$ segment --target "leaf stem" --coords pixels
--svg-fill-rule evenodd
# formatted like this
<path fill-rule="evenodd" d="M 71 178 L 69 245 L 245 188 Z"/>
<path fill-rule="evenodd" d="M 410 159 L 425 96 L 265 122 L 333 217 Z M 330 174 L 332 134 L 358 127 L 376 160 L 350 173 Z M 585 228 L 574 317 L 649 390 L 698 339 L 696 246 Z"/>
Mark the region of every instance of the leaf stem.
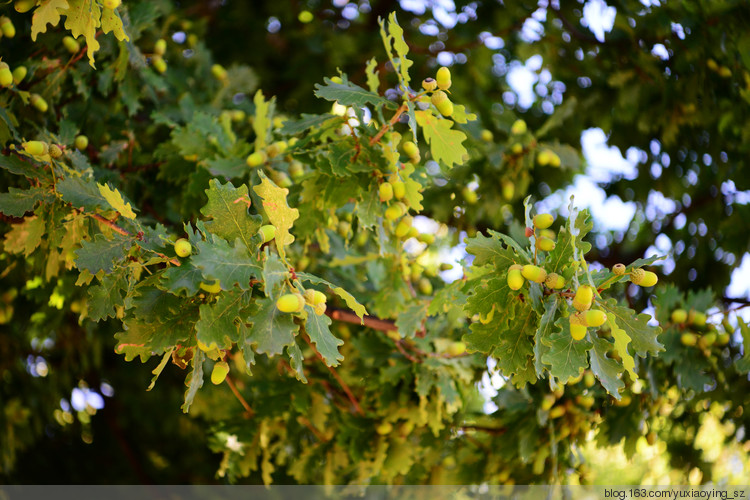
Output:
<path fill-rule="evenodd" d="M 254 410 L 250 406 L 241 394 L 237 388 L 232 378 L 228 374 L 225 380 L 229 387 L 242 406 L 244 407 L 247 417 L 248 418 L 252 418 L 255 414 Z"/>

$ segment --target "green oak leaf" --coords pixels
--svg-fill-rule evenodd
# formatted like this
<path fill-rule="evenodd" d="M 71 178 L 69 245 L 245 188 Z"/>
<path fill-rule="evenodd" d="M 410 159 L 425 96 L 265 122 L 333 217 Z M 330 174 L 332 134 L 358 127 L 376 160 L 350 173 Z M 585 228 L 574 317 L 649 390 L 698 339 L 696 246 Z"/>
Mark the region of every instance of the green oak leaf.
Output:
<path fill-rule="evenodd" d="M 439 289 L 435 294 L 430 303 L 428 310 L 428 315 L 433 316 L 440 315 L 448 312 L 453 307 L 463 308 L 468 298 L 463 289 L 464 282 L 461 280 L 457 280 Z"/>
<path fill-rule="evenodd" d="M 199 349 L 195 349 L 194 354 L 191 360 L 192 369 L 191 370 L 186 378 L 185 385 L 188 387 L 185 393 L 184 402 L 181 408 L 184 413 L 188 413 L 196 394 L 202 386 L 204 382 L 203 371 L 203 363 L 205 359 L 205 353 Z"/>
<path fill-rule="evenodd" d="M 355 209 L 357 217 L 359 221 L 359 226 L 364 229 L 371 229 L 376 225 L 378 213 L 381 211 L 382 204 L 379 199 L 378 190 L 373 186 L 377 185 L 373 183 L 368 190 L 362 192 L 361 198 L 357 204 Z"/>
<path fill-rule="evenodd" d="M 208 197 L 208 202 L 201 210 L 202 214 L 211 219 L 205 222 L 205 226 L 208 231 L 228 241 L 235 241 L 238 237 L 248 249 L 253 248 L 251 240 L 261 226 L 261 217 L 248 214 L 249 193 L 246 185 L 235 188 L 230 181 L 223 185 L 217 179 L 212 179 L 209 183 L 209 188 L 205 191 Z"/>
<path fill-rule="evenodd" d="M 305 308 L 307 312 L 307 317 L 305 325 L 305 330 L 321 355 L 327 366 L 334 367 L 339 365 L 344 358 L 340 353 L 338 349 L 344 342 L 333 335 L 330 330 L 331 320 L 327 315 L 317 315 L 311 306 L 307 305 Z"/>
<path fill-rule="evenodd" d="M 481 233 L 477 233 L 475 237 L 467 238 L 466 252 L 475 256 L 472 266 L 492 265 L 496 268 L 505 270 L 518 261 L 526 261 L 526 255 L 523 255 L 523 259 L 516 254 L 511 248 L 507 248 L 503 244 L 503 240 L 499 237 L 500 233 L 488 229 L 489 238 Z"/>
<path fill-rule="evenodd" d="M 625 386 L 620 376 L 623 372 L 623 366 L 611 358 L 607 357 L 607 353 L 615 349 L 615 345 L 609 341 L 594 334 L 591 336 L 593 347 L 589 353 L 591 371 L 600 381 L 605 389 L 614 397 L 619 400 L 621 396 L 618 391 Z"/>
<path fill-rule="evenodd" d="M 307 384 L 307 379 L 304 372 L 304 358 L 301 350 L 296 342 L 291 345 L 287 347 L 287 354 L 290 359 L 290 365 L 294 371 L 295 377 L 303 383 Z"/>
<path fill-rule="evenodd" d="M 402 338 L 413 338 L 417 332 L 422 330 L 422 323 L 427 316 L 427 312 L 429 303 L 425 301 L 412 304 L 399 313 L 395 323 L 399 333 Z"/>
<path fill-rule="evenodd" d="M 309 129 L 321 126 L 329 122 L 329 124 L 336 123 L 340 123 L 340 117 L 330 114 L 310 114 L 302 113 L 300 119 L 295 121 L 290 119 L 285 121 L 281 130 L 281 134 L 288 135 L 297 135 L 308 130 Z"/>
<path fill-rule="evenodd" d="M 110 207 L 107 201 L 100 193 L 96 182 L 92 181 L 87 181 L 77 177 L 70 176 L 57 183 L 56 190 L 62 197 L 64 201 L 69 203 L 75 208 L 82 209 L 92 212 L 97 209 L 108 210 Z"/>
<path fill-rule="evenodd" d="M 545 344 L 550 348 L 548 352 L 543 355 L 542 362 L 549 365 L 550 374 L 564 382 L 571 378 L 577 377 L 588 366 L 587 355 L 592 346 L 592 343 L 584 339 L 577 341 L 573 339 L 570 333 L 570 327 L 568 318 L 559 318 L 555 324 L 560 330 L 551 334 L 546 340 Z"/>
<path fill-rule="evenodd" d="M 198 319 L 198 306 L 183 306 L 181 309 L 164 318 L 161 323 L 150 322 L 140 318 L 130 317 L 123 322 L 124 331 L 114 335 L 118 342 L 115 348 L 116 353 L 125 355 L 126 361 L 130 361 L 139 355 L 142 362 L 147 361 L 151 355 L 164 353 L 171 348 L 186 341 L 193 334 L 195 324 Z"/>
<path fill-rule="evenodd" d="M 241 310 L 247 306 L 249 298 L 245 292 L 225 292 L 220 294 L 216 302 L 200 305 L 200 319 L 195 325 L 196 337 L 198 341 L 207 346 L 209 350 L 214 348 L 223 349 L 230 349 L 233 343 L 238 341 L 239 324 Z"/>
<path fill-rule="evenodd" d="M 626 273 L 635 268 L 639 268 L 650 265 L 657 261 L 666 259 L 668 257 L 665 255 L 660 255 L 656 254 L 646 258 L 641 258 L 634 261 L 626 267 Z M 713 301 L 713 296 L 705 305 L 705 309 L 711 306 Z M 711 294 L 710 290 L 708 293 Z"/>
<path fill-rule="evenodd" d="M 244 160 L 236 157 L 230 158 L 225 158 L 215 157 L 204 161 L 205 167 L 213 176 L 220 176 L 226 179 L 238 178 L 241 177 L 247 173 L 248 167 Z"/>
<path fill-rule="evenodd" d="M 281 293 L 285 281 L 290 275 L 287 267 L 277 256 L 274 252 L 270 252 L 270 250 L 266 249 L 266 257 L 263 264 L 263 273 L 262 275 L 266 296 L 275 301 Z"/>
<path fill-rule="evenodd" d="M 254 192 L 262 199 L 263 208 L 270 223 L 276 227 L 276 238 L 277 248 L 283 259 L 285 257 L 284 246 L 289 245 L 294 242 L 294 236 L 290 234 L 290 230 L 293 226 L 295 220 L 299 218 L 299 210 L 290 208 L 287 202 L 288 189 L 279 187 L 266 177 L 262 172 L 258 172 L 261 179 L 261 184 L 253 187 Z"/>
<path fill-rule="evenodd" d="M 49 191 L 41 187 L 33 187 L 26 190 L 10 187 L 8 193 L 0 193 L 0 212 L 10 217 L 22 217 L 28 212 L 32 212 L 37 203 L 45 201 L 49 196 Z"/>
<path fill-rule="evenodd" d="M 542 359 L 549 350 L 548 343 L 550 338 L 554 332 L 554 323 L 556 314 L 560 301 L 559 295 L 553 294 L 548 297 L 544 303 L 544 312 L 541 318 L 539 326 L 536 331 L 534 337 L 534 368 L 536 376 L 541 378 L 545 369 Z"/>
<path fill-rule="evenodd" d="M 743 342 L 744 354 L 742 358 L 736 361 L 736 369 L 741 373 L 746 373 L 750 372 L 750 329 L 743 319 L 743 318 L 737 316 L 737 320 Z"/>
<path fill-rule="evenodd" d="M 602 308 L 610 319 L 616 322 L 619 327 L 624 330 L 631 339 L 631 344 L 636 354 L 644 358 L 648 353 L 653 354 L 657 354 L 665 349 L 663 346 L 656 338 L 662 331 L 660 327 L 647 325 L 651 317 L 645 313 L 637 314 L 631 309 L 617 305 L 616 299 L 610 299 L 600 304 Z M 624 342 L 624 338 L 620 342 Z"/>
<path fill-rule="evenodd" d="M 293 344 L 295 336 L 300 328 L 294 321 L 293 315 L 279 311 L 276 307 L 275 302 L 269 299 L 260 299 L 255 302 L 259 309 L 246 318 L 246 322 L 252 323 L 252 327 L 247 330 L 244 342 L 255 347 L 254 351 L 271 356 L 281 354 L 284 348 Z"/>
<path fill-rule="evenodd" d="M 661 323 L 667 323 L 671 321 L 671 311 L 679 307 L 683 300 L 681 291 L 673 284 L 668 284 L 657 287 L 654 291 L 654 295 L 652 300 L 656 313 L 657 320 Z"/>
<path fill-rule="evenodd" d="M 337 141 L 329 146 L 326 156 L 330 164 L 332 173 L 338 177 L 343 177 L 352 175 L 353 173 L 350 169 L 354 155 L 356 154 L 355 143 L 351 138 L 346 138 Z"/>
<path fill-rule="evenodd" d="M 262 269 L 259 262 L 250 254 L 238 237 L 233 247 L 226 241 L 217 237 L 214 242 L 201 241 L 196 244 L 198 253 L 191 257 L 192 264 L 201 270 L 204 277 L 218 279 L 223 290 L 230 290 L 236 285 L 245 290 L 252 288 L 251 279 L 262 277 Z"/>
<path fill-rule="evenodd" d="M 138 286 L 135 290 L 130 302 L 130 306 L 129 313 L 136 317 L 148 322 L 155 322 L 160 323 L 179 312 L 183 304 L 183 300 L 175 295 L 154 286 L 162 276 L 156 275 L 154 284 L 142 282 Z"/>
<path fill-rule="evenodd" d="M 103 271 L 108 274 L 113 271 L 116 261 L 120 261 L 124 259 L 128 250 L 132 244 L 131 240 L 119 234 L 113 234 L 111 238 L 108 238 L 102 234 L 97 234 L 93 240 L 85 240 L 81 242 L 81 248 L 76 251 L 76 257 L 75 261 L 78 268 L 87 270 L 94 274 Z"/>
<path fill-rule="evenodd" d="M 694 348 L 684 350 L 681 357 L 673 366 L 674 374 L 676 375 L 678 384 L 683 390 L 692 390 L 701 393 L 705 391 L 705 385 L 711 386 L 714 382 L 713 376 L 708 375 L 711 367 L 706 358 L 698 349 Z"/>
<path fill-rule="evenodd" d="M 417 122 L 422 128 L 423 135 L 426 141 L 430 146 L 430 150 L 434 159 L 448 168 L 452 168 L 454 164 L 459 165 L 463 164 L 464 158 L 468 153 L 462 143 L 466 139 L 466 135 L 460 131 L 452 129 L 453 121 L 443 118 L 439 118 L 429 111 L 418 111 L 415 112 Z"/>
<path fill-rule="evenodd" d="M 505 328 L 496 332 L 497 338 L 495 347 L 491 354 L 497 361 L 497 366 L 506 377 L 527 371 L 529 361 L 533 356 L 533 346 L 532 341 L 533 335 L 537 328 L 537 314 L 532 308 L 524 304 L 518 304 L 513 318 Z M 526 380 L 528 376 L 519 378 L 519 382 Z"/>
<path fill-rule="evenodd" d="M 107 274 L 103 276 L 99 285 L 92 286 L 88 288 L 88 316 L 94 321 L 98 321 L 111 317 L 116 317 L 118 306 L 124 306 L 124 294 L 128 287 L 127 281 L 124 276 L 124 273 L 120 272 L 119 273 Z"/>
<path fill-rule="evenodd" d="M 324 78 L 325 85 L 315 84 L 314 96 L 330 101 L 335 101 L 344 106 L 349 106 L 361 108 L 369 104 L 378 104 L 391 106 L 391 102 L 377 94 L 369 91 L 350 82 L 338 84 L 333 82 L 328 78 Z"/>
<path fill-rule="evenodd" d="M 518 371 L 511 377 L 511 381 L 515 386 L 519 388 L 523 388 L 527 383 L 531 384 L 536 382 L 538 378 L 536 374 L 535 363 L 533 358 L 528 358 L 526 366 Z"/>
<path fill-rule="evenodd" d="M 472 294 L 468 298 L 464 310 L 469 317 L 475 314 L 479 314 L 483 316 L 490 314 L 494 306 L 498 312 L 512 311 L 511 304 L 517 299 L 519 292 L 509 289 L 506 278 L 492 277 L 494 278 L 480 280 L 477 286 L 472 290 Z M 510 319 L 508 316 L 504 315 L 505 319 Z"/>
<path fill-rule="evenodd" d="M 22 175 L 30 179 L 44 179 L 44 170 L 36 163 L 25 158 L 24 159 L 14 156 L 0 154 L 0 168 L 1 168 L 15 175 Z M 5 114 L 5 109 L 0 107 L 0 115 Z"/>
<path fill-rule="evenodd" d="M 468 351 L 475 351 L 489 355 L 495 348 L 499 341 L 498 326 L 492 322 L 485 324 L 478 322 L 472 322 L 469 327 L 469 333 L 464 334 L 462 339 L 466 344 Z"/>
<path fill-rule="evenodd" d="M 187 262 L 183 262 L 181 266 L 173 266 L 166 269 L 162 275 L 162 286 L 174 294 L 178 294 L 183 290 L 187 296 L 191 296 L 198 292 L 200 284 L 203 280 L 202 270 Z"/>
<path fill-rule="evenodd" d="M 574 245 L 585 254 L 590 248 L 590 244 L 586 242 L 581 242 L 582 238 L 586 236 L 593 228 L 593 221 L 590 217 L 587 209 L 583 209 L 577 215 L 574 226 L 578 230 L 578 234 L 574 237 L 570 232 L 570 228 L 566 225 L 561 226 L 559 230 L 555 248 L 547 254 L 544 264 L 544 268 L 549 273 L 554 272 L 560 274 L 564 267 L 568 265 L 573 257 L 573 251 Z"/>

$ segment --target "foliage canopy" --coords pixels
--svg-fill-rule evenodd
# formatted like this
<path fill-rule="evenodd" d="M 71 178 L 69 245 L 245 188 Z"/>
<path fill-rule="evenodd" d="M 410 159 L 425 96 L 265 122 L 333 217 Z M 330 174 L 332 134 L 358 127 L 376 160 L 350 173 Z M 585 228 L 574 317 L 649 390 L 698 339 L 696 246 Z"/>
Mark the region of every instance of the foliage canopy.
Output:
<path fill-rule="evenodd" d="M 678 481 L 741 480 L 718 472 L 701 436 L 710 426 L 730 451 L 748 449 L 750 330 L 730 309 L 747 301 L 724 296 L 731 274 L 747 251 L 750 42 L 745 1 L 689 1 L 648 6 L 636 1 L 618 1 L 612 30 L 596 34 L 584 12 L 590 4 L 457 2 L 450 29 L 431 10 L 414 14 L 389 1 L 337 7 L 266 2 L 259 5 L 131 0 L 112 10 L 93 0 L 16 1 L 2 8 L 0 51 L 0 175 L 1 295 L 0 475 L 18 482 L 104 482 L 403 483 L 542 483 L 593 479 L 581 447 L 621 445 L 631 457 L 641 442 L 664 447 Z M 580 137 L 596 126 L 637 164 L 632 172 L 599 179 L 599 188 L 631 204 L 635 214 L 627 230 L 608 231 L 581 203 L 560 194 L 586 169 Z M 523 66 L 534 77 L 534 100 L 526 105 L 508 79 Z M 123 451 L 107 468 L 81 468 L 114 446 Z M 490 371 L 502 381 L 491 396 L 479 387 Z M 448 255 L 460 250 L 464 257 L 450 270 Z M 534 216 L 554 212 L 553 222 Z"/>

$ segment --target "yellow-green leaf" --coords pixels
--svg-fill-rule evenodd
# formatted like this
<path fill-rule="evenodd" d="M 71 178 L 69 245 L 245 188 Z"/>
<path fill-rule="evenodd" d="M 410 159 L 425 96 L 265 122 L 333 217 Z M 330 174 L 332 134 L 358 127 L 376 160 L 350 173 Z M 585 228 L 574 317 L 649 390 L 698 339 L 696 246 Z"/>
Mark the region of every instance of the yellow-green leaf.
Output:
<path fill-rule="evenodd" d="M 369 92 L 378 93 L 379 81 L 377 67 L 377 62 L 375 58 L 368 61 L 366 68 L 367 81 Z"/>
<path fill-rule="evenodd" d="M 99 50 L 100 45 L 96 39 L 96 33 L 97 29 L 101 24 L 101 11 L 97 1 L 91 0 L 68 0 L 69 8 L 65 11 L 60 13 L 66 15 L 65 28 L 69 30 L 74 38 L 83 35 L 87 44 L 87 53 L 90 65 L 95 69 L 94 53 Z"/>
<path fill-rule="evenodd" d="M 124 31 L 122 21 L 119 15 L 115 10 L 107 8 L 102 9 L 101 22 L 102 31 L 106 34 L 112 32 L 117 39 L 121 41 L 128 41 L 130 40 L 128 36 Z"/>
<path fill-rule="evenodd" d="M 397 21 L 395 12 L 392 12 L 389 16 L 389 20 L 388 29 L 390 37 L 393 43 L 393 47 L 398 57 L 399 74 L 402 82 L 407 89 L 410 82 L 410 77 L 408 71 L 409 67 L 413 65 L 413 62 L 406 57 L 409 51 L 408 45 L 405 41 L 404 36 L 404 31 L 399 25 Z"/>
<path fill-rule="evenodd" d="M 253 188 L 256 194 L 261 197 L 263 206 L 270 223 L 276 227 L 276 240 L 278 249 L 281 256 L 284 257 L 284 245 L 289 245 L 294 241 L 295 237 L 288 232 L 292 227 L 295 220 L 299 218 L 299 210 L 288 207 L 287 200 L 288 189 L 279 187 L 267 178 L 263 172 L 258 171 L 262 180 L 261 184 Z"/>
<path fill-rule="evenodd" d="M 623 329 L 618 326 L 616 321 L 611 317 L 609 317 L 608 321 L 614 341 L 614 348 L 618 353 L 622 361 L 623 366 L 629 373 L 631 377 L 631 381 L 636 381 L 638 377 L 634 370 L 635 364 L 633 356 L 628 351 L 628 346 L 631 341 L 631 337 Z"/>
<path fill-rule="evenodd" d="M 267 144 L 267 138 L 268 132 L 271 122 L 269 115 L 270 104 L 273 100 L 269 101 L 265 101 L 262 91 L 258 90 L 254 97 L 255 111 L 255 115 L 253 123 L 253 128 L 256 136 L 255 141 L 255 150 L 259 151 L 265 148 Z"/>
<path fill-rule="evenodd" d="M 344 300 L 349 308 L 354 311 L 357 316 L 363 321 L 363 317 L 367 314 L 365 307 L 358 302 L 349 292 L 340 287 L 336 287 L 332 289 L 336 294 Z"/>
<path fill-rule="evenodd" d="M 62 13 L 69 8 L 68 0 L 43 0 L 41 4 L 36 8 L 32 17 L 31 39 L 36 42 L 37 34 L 47 32 L 47 23 L 54 27 L 58 25 L 60 21 Z"/>
<path fill-rule="evenodd" d="M 97 184 L 101 195 L 106 199 L 109 204 L 123 216 L 130 219 L 135 219 L 136 215 L 132 209 L 131 205 L 129 203 L 125 202 L 120 192 L 116 189 L 112 189 L 107 185 L 101 184 Z"/>
<path fill-rule="evenodd" d="M 452 168 L 454 164 L 462 165 L 464 156 L 469 154 L 462 143 L 466 138 L 466 135 L 462 132 L 456 130 L 452 130 L 453 121 L 443 118 L 439 118 L 429 111 L 415 111 L 417 123 L 421 126 L 424 137 L 426 141 L 430 146 L 433 158 L 447 167 Z"/>

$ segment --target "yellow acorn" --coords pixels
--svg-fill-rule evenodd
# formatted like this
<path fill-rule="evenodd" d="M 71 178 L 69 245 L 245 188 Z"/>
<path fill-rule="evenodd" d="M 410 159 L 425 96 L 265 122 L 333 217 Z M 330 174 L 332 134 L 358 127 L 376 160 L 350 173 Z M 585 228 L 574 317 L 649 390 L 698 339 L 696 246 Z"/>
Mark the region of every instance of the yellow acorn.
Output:
<path fill-rule="evenodd" d="M 554 216 L 551 214 L 537 214 L 533 219 L 534 226 L 538 229 L 546 229 L 550 227 L 554 221 Z"/>
<path fill-rule="evenodd" d="M 448 97 L 446 93 L 441 90 L 438 90 L 432 94 L 431 101 L 433 105 L 434 105 L 443 116 L 451 116 L 453 113 L 453 104 Z"/>
<path fill-rule="evenodd" d="M 587 310 L 584 315 L 585 325 L 591 327 L 597 327 L 602 326 L 606 322 L 607 318 L 606 314 L 600 310 Z"/>
<path fill-rule="evenodd" d="M 560 289 L 564 287 L 565 283 L 565 278 L 557 273 L 549 273 L 545 281 L 545 286 L 551 289 Z"/>
<path fill-rule="evenodd" d="M 521 288 L 524 283 L 524 279 L 521 272 L 523 266 L 517 265 L 512 265 L 508 271 L 507 280 L 509 287 L 513 290 L 517 290 Z"/>
<path fill-rule="evenodd" d="M 305 305 L 305 300 L 301 294 L 295 293 L 282 295 L 276 302 L 276 306 L 281 312 L 290 313 L 294 313 L 299 312 L 303 310 Z"/>
<path fill-rule="evenodd" d="M 588 285 L 581 285 L 577 290 L 573 300 L 573 307 L 579 311 L 584 311 L 590 309 L 593 298 L 594 293 L 592 287 Z"/>
<path fill-rule="evenodd" d="M 533 265 L 524 265 L 521 271 L 522 276 L 530 281 L 538 283 L 542 283 L 547 279 L 547 274 L 545 270 L 537 266 Z"/>
<path fill-rule="evenodd" d="M 437 72 L 436 77 L 436 82 L 438 87 L 442 90 L 448 90 L 452 84 L 451 79 L 451 74 L 449 68 L 445 67 L 441 67 Z"/>

